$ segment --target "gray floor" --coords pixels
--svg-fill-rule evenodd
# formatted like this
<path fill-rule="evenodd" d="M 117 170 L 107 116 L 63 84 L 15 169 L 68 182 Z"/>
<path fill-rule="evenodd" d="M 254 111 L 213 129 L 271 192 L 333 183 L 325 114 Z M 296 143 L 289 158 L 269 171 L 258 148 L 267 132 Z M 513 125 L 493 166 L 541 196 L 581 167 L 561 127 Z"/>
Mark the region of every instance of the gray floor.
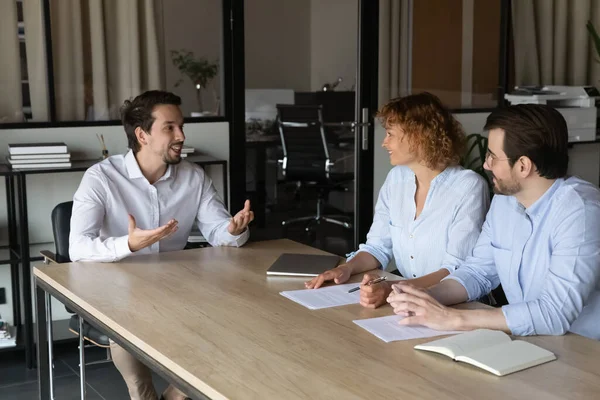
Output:
<path fill-rule="evenodd" d="M 5 400 L 29 400 L 36 399 L 38 395 L 37 370 L 27 370 L 21 353 L 8 354 L 4 353 L 0 359 L 0 399 Z M 54 367 L 54 390 L 56 399 L 65 400 L 80 398 L 80 390 L 78 350 L 74 341 L 73 344 L 57 346 Z M 129 396 L 124 382 L 119 373 L 111 362 L 86 367 L 87 399 L 94 400 L 128 400 Z M 94 347 L 86 349 L 86 363 L 106 357 L 106 350 Z M 168 386 L 167 382 L 158 375 L 154 374 L 154 384 L 159 395 Z"/>

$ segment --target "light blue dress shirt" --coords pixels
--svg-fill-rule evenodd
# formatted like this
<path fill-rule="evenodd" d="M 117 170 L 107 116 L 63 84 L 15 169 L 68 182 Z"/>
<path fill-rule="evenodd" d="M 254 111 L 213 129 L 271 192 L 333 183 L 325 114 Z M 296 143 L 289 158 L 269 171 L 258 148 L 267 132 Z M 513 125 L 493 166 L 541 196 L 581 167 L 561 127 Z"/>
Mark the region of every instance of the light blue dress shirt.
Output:
<path fill-rule="evenodd" d="M 384 269 L 393 256 L 399 271 L 405 278 L 415 278 L 437 271 L 444 265 L 450 265 L 452 270 L 471 253 L 479 235 L 489 204 L 489 189 L 484 179 L 474 172 L 458 166 L 448 167 L 432 180 L 423 209 L 419 217 L 415 219 L 416 207 L 415 203 L 416 177 L 410 168 L 396 165 L 389 173 L 380 191 L 375 210 L 373 222 L 365 244 L 361 244 L 358 251 L 350 254 L 348 260 L 361 251 L 368 252 L 376 258 Z"/>
<path fill-rule="evenodd" d="M 457 280 L 466 288 L 470 300 L 474 300 L 487 293 L 501 283 L 509 304 L 502 308 L 508 327 L 514 335 L 560 335 L 569 331 L 600 340 L 600 191 L 590 183 L 572 177 L 565 179 L 558 179 L 542 197 L 527 209 L 520 205 L 513 196 L 495 196 L 473 254 L 456 271 L 446 278 Z"/>

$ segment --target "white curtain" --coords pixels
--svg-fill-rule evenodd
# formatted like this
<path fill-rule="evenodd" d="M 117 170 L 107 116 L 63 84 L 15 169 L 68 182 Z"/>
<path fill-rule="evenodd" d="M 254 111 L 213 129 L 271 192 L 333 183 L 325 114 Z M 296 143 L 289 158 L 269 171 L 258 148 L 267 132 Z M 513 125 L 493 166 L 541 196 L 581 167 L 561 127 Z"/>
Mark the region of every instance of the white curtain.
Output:
<path fill-rule="evenodd" d="M 23 108 L 21 83 L 22 79 L 21 72 L 21 59 L 19 49 L 18 27 L 16 1 L 0 1 L 0 96 L 0 123 L 13 122 L 23 122 Z"/>
<path fill-rule="evenodd" d="M 158 89 L 162 87 L 162 65 L 160 61 L 154 0 L 52 0 L 51 5 L 51 16 L 56 102 L 58 120 L 80 120 L 85 119 L 102 120 L 119 118 L 119 107 L 124 100 L 135 96 L 148 89 Z"/>
<path fill-rule="evenodd" d="M 409 0 L 380 0 L 379 21 L 379 97 L 378 106 L 385 104 L 389 99 L 400 96 L 404 96 L 410 93 L 410 80 L 409 71 L 410 65 L 409 45 L 410 37 Z"/>
<path fill-rule="evenodd" d="M 592 44 L 586 29 L 586 22 L 590 19 L 598 31 L 600 31 L 600 0 L 512 0 L 512 14 L 516 85 L 599 85 L 600 67 L 597 62 L 598 58 Z"/>

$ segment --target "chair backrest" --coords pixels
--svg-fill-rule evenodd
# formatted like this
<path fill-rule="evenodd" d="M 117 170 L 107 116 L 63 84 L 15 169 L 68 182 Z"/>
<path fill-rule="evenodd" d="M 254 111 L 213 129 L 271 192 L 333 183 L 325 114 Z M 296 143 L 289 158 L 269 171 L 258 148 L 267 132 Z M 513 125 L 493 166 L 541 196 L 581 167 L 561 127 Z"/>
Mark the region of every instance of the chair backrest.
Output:
<path fill-rule="evenodd" d="M 279 129 L 284 156 L 283 163 L 283 173 L 287 179 L 303 181 L 326 181 L 329 176 L 330 159 L 323 126 L 322 107 L 318 105 L 286 105 L 278 104 L 277 124 Z"/>
<path fill-rule="evenodd" d="M 73 201 L 58 204 L 52 211 L 51 217 L 53 233 L 55 244 L 57 261 L 62 262 L 70 262 L 69 253 L 69 245 L 70 223 L 72 213 Z"/>

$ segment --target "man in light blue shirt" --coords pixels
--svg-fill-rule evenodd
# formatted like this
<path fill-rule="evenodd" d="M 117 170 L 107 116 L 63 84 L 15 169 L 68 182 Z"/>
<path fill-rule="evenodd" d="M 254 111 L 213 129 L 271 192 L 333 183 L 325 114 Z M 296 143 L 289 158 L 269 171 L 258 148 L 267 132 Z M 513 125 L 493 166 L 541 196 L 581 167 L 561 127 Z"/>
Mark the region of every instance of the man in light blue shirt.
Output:
<path fill-rule="evenodd" d="M 397 284 L 388 298 L 396 313 L 405 316 L 401 324 L 420 324 L 443 330 L 467 330 L 481 328 L 502 330 L 517 335 L 561 335 L 569 331 L 600 341 L 600 192 L 598 188 L 580 179 L 566 176 L 568 161 L 567 145 L 568 137 L 566 122 L 559 112 L 547 106 L 526 104 L 496 110 L 488 118 L 485 129 L 489 131 L 489 148 L 485 166 L 493 176 L 495 196 L 473 253 L 449 276 L 437 285 L 425 291 L 404 283 Z M 445 306 L 479 298 L 501 283 L 509 304 L 493 310 L 458 310 Z"/>

